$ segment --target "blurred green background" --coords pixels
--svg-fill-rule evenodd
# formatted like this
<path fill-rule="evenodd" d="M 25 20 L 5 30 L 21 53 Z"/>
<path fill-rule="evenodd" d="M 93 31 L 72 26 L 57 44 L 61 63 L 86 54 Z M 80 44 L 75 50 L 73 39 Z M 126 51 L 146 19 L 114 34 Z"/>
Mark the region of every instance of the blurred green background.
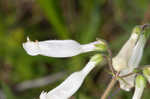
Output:
<path fill-rule="evenodd" d="M 114 55 L 118 52 L 121 47 L 128 38 L 129 37 L 133 27 L 140 24 L 149 23 L 150 21 L 150 0 L 0 0 L 0 99 L 38 99 L 41 91 L 48 91 L 55 87 L 59 84 L 71 73 L 81 69 L 86 63 L 95 52 L 83 54 L 69 58 L 53 58 L 41 56 L 30 56 L 23 50 L 22 43 L 26 41 L 26 37 L 29 36 L 33 40 L 46 40 L 71 39 L 76 40 L 82 44 L 88 43 L 97 39 L 95 38 L 100 38 L 104 39 L 108 41 L 110 45 Z M 111 75 L 107 73 L 109 72 L 106 62 L 102 64 L 97 66 L 88 76 L 85 80 L 84 84 L 76 94 L 71 99 L 99 99 L 105 89 L 111 78 Z M 113 90 L 110 95 L 109 99 L 131 99 L 134 89 L 130 92 L 126 92 L 119 89 L 119 84 Z M 148 46 L 150 43 L 148 41 L 141 64 L 149 64 L 150 52 L 150 46 Z M 148 85 L 144 92 L 143 99 L 149 99 L 150 95 L 150 86 Z M 41 83 L 45 83 L 44 85 L 34 86 L 37 82 Z M 50 77 L 48 81 L 42 80 L 41 79 L 46 77 Z M 39 81 L 35 81 L 36 78 Z M 24 85 L 24 87 L 20 86 Z"/>

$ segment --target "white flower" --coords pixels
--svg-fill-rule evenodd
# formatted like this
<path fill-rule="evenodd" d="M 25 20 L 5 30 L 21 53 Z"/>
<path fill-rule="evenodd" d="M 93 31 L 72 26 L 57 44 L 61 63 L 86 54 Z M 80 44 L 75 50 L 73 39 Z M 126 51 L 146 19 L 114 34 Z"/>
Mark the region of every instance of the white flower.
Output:
<path fill-rule="evenodd" d="M 128 68 L 125 69 L 120 72 L 120 76 L 122 76 L 130 73 L 133 72 L 134 69 L 138 67 L 140 62 L 143 55 L 143 51 L 146 41 L 146 39 L 144 35 L 142 34 L 141 34 L 138 41 L 137 42 L 134 48 L 130 58 L 129 59 L 128 66 L 127 64 Z M 134 87 L 135 76 L 136 76 L 134 73 L 133 75 L 123 78 L 127 83 L 123 82 L 125 81 L 119 80 L 120 84 L 120 87 L 125 90 L 128 91 L 130 91 L 131 88 Z"/>
<path fill-rule="evenodd" d="M 79 89 L 88 73 L 94 68 L 96 64 L 102 61 L 102 56 L 98 54 L 98 55 L 93 56 L 84 68 L 80 71 L 72 73 L 70 76 L 57 87 L 47 93 L 48 92 L 42 92 L 40 96 L 40 99 L 68 99 L 70 97 Z"/>
<path fill-rule="evenodd" d="M 144 77 L 142 75 L 138 75 L 136 78 L 136 80 L 135 84 L 136 82 L 134 94 L 132 98 L 133 99 L 141 99 L 142 94 L 143 94 L 144 89 L 146 85 L 146 81 Z"/>
<path fill-rule="evenodd" d="M 128 41 L 125 44 L 120 51 L 117 56 L 114 57 L 112 61 L 114 69 L 117 71 L 121 71 L 120 72 L 119 76 L 122 76 L 130 73 L 133 72 L 134 69 L 137 68 L 141 60 L 143 54 L 143 50 L 147 39 L 148 38 L 150 33 L 149 32 L 149 28 L 144 28 L 141 26 L 136 26 L 133 30 L 133 32 L 130 37 Z M 135 76 L 136 76 L 134 73 L 133 75 L 123 78 L 125 80 L 120 80 L 119 78 L 119 81 L 121 89 L 128 91 L 130 91 L 130 90 L 134 85 Z"/>
<path fill-rule="evenodd" d="M 104 42 L 100 41 L 97 41 L 87 44 L 80 45 L 79 43 L 73 40 L 51 40 L 36 42 L 30 41 L 28 37 L 26 43 L 23 43 L 23 47 L 29 55 L 33 56 L 38 55 L 42 55 L 52 57 L 71 57 L 77 55 L 81 53 L 83 53 L 91 51 L 96 51 L 97 49 L 98 48 L 94 45 L 104 45 Z M 100 49 L 103 50 L 103 48 Z"/>
<path fill-rule="evenodd" d="M 134 48 L 139 36 L 141 31 L 141 27 L 140 26 L 136 26 L 133 30 L 133 31 L 129 39 L 123 46 L 120 51 L 117 55 L 118 56 L 116 56 L 112 59 L 112 63 L 114 68 L 116 71 L 120 71 L 128 67 L 129 58 L 130 58 L 133 51 L 133 47 Z"/>

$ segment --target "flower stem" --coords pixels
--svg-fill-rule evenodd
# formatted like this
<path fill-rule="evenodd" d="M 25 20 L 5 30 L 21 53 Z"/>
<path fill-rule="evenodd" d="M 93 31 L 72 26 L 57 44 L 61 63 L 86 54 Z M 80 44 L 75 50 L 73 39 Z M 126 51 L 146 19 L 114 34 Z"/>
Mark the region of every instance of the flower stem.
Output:
<path fill-rule="evenodd" d="M 116 73 L 115 77 L 113 77 L 107 88 L 103 94 L 101 98 L 102 99 L 106 99 L 114 86 L 116 84 L 118 77 L 119 73 L 120 72 Z"/>
<path fill-rule="evenodd" d="M 107 46 L 108 57 L 108 61 L 109 67 L 112 73 L 115 74 L 115 71 L 112 64 L 112 52 L 107 43 L 106 42 Z"/>

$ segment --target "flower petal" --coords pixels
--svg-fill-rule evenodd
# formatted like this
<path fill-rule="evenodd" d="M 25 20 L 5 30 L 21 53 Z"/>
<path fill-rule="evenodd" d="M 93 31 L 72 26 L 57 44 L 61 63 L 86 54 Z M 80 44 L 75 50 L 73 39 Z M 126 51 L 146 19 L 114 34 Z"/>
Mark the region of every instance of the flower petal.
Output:
<path fill-rule="evenodd" d="M 40 98 L 41 99 L 68 99 L 70 97 L 79 89 L 88 73 L 95 67 L 95 65 L 101 61 L 102 61 L 102 57 L 101 55 L 97 55 L 93 57 L 92 58 L 87 64 L 81 71 L 72 73 L 70 76 L 57 87 L 50 91 L 51 92 L 45 93 L 41 93 Z"/>
<path fill-rule="evenodd" d="M 118 56 L 116 56 L 112 59 L 112 63 L 114 68 L 116 71 L 120 71 L 126 68 L 127 68 L 129 59 L 132 53 L 133 49 L 134 48 L 139 36 L 141 31 L 141 27 L 140 26 L 136 26 L 133 30 L 133 32 L 130 37 L 128 41 L 124 44 L 120 51 L 117 55 Z"/>
<path fill-rule="evenodd" d="M 52 57 L 71 57 L 77 55 L 81 53 L 89 52 L 90 51 L 94 51 L 96 50 L 96 46 L 94 45 L 99 44 L 104 44 L 104 43 L 100 41 L 96 41 L 88 44 L 81 45 L 77 42 L 73 40 L 51 40 L 36 42 L 31 41 L 30 42 L 29 37 L 26 43 L 23 43 L 23 47 L 29 55 L 33 56 L 38 55 L 42 55 Z"/>
<path fill-rule="evenodd" d="M 144 35 L 141 35 L 136 45 L 133 50 L 133 52 L 129 60 L 128 66 L 132 69 L 133 68 L 134 69 L 135 67 L 136 69 L 139 64 L 143 55 L 143 51 L 146 41 L 146 39 Z"/>
<path fill-rule="evenodd" d="M 132 87 L 133 88 L 134 86 L 135 77 L 137 75 L 134 74 L 127 77 L 123 78 L 123 80 L 119 80 L 120 86 L 121 89 L 125 90 L 125 91 L 130 91 Z M 128 71 L 124 73 L 122 71 L 121 73 L 120 76 L 122 76 L 128 74 Z M 124 81 L 123 81 L 124 80 Z"/>
<path fill-rule="evenodd" d="M 139 64 L 143 55 L 143 51 L 146 41 L 146 39 L 144 35 L 142 34 L 141 34 L 137 43 L 133 50 L 133 51 L 130 58 L 129 57 L 128 68 L 125 69 L 120 72 L 120 76 L 122 76 L 130 73 L 133 72 L 134 69 L 138 67 Z M 125 90 L 128 91 L 134 86 L 135 76 L 137 75 L 134 74 L 130 76 L 124 78 L 125 81 L 129 83 L 127 84 L 123 82 L 124 81 L 119 80 L 120 84 L 120 87 Z"/>

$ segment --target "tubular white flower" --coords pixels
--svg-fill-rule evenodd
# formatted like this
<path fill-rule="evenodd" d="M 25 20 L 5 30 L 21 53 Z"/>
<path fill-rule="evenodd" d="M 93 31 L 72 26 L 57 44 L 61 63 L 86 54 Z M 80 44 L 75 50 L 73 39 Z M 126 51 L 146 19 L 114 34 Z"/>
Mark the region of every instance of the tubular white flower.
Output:
<path fill-rule="evenodd" d="M 129 39 L 124 45 L 121 49 L 119 53 L 116 55 L 118 56 L 116 56 L 112 59 L 112 63 L 114 68 L 116 71 L 120 71 L 128 67 L 128 65 L 129 59 L 133 51 L 133 47 L 134 48 L 139 36 L 141 31 L 141 27 L 140 26 L 136 26 L 133 30 L 133 31 Z"/>
<path fill-rule="evenodd" d="M 36 42 L 30 41 L 28 37 L 26 43 L 23 43 L 23 47 L 29 55 L 33 56 L 38 55 L 40 55 L 52 57 L 71 57 L 77 55 L 81 53 L 83 53 L 91 51 L 96 51 L 97 47 L 94 45 L 100 44 L 104 45 L 104 42 L 100 41 L 97 41 L 87 44 L 80 45 L 79 43 L 73 40 L 51 40 Z M 101 50 L 103 50 L 102 48 Z"/>
<path fill-rule="evenodd" d="M 136 82 L 134 94 L 132 98 L 133 99 L 141 99 L 141 97 L 143 93 L 146 83 L 146 80 L 145 79 L 142 75 L 138 75 L 136 78 Z"/>
<path fill-rule="evenodd" d="M 120 72 L 120 76 L 122 76 L 130 73 L 133 72 L 134 69 L 137 68 L 140 62 L 143 55 L 143 51 L 146 41 L 146 39 L 144 35 L 142 34 L 141 34 L 138 41 L 137 42 L 137 43 L 134 48 L 130 58 L 129 59 L 128 66 L 127 64 L 128 68 L 125 69 Z M 119 80 L 120 84 L 120 87 L 125 90 L 128 91 L 130 91 L 131 88 L 134 87 L 135 76 L 136 76 L 134 73 L 133 75 L 123 78 L 127 83 L 123 82 L 125 81 Z"/>
<path fill-rule="evenodd" d="M 96 55 L 94 56 L 93 56 L 84 68 L 80 71 L 72 73 L 67 79 L 60 84 L 60 85 L 49 92 L 48 93 L 46 92 L 42 92 L 40 96 L 40 99 L 68 99 L 70 97 L 79 89 L 88 73 L 95 67 L 95 65 L 102 61 L 102 56 L 100 55 Z"/>
<path fill-rule="evenodd" d="M 146 41 L 148 38 L 150 34 L 149 31 L 150 33 L 150 29 L 149 27 L 145 27 L 143 31 L 142 30 L 139 38 L 135 46 L 129 59 L 128 66 L 129 67 L 125 69 L 120 72 L 120 76 L 122 76 L 130 73 L 133 72 L 134 69 L 137 68 L 141 60 L 143 53 L 143 51 Z M 121 89 L 123 89 L 127 91 L 131 91 L 129 90 L 134 86 L 135 76 L 136 76 L 134 73 L 133 75 L 123 78 L 124 80 L 125 81 L 119 80 Z M 125 83 L 126 82 L 128 83 Z"/>

